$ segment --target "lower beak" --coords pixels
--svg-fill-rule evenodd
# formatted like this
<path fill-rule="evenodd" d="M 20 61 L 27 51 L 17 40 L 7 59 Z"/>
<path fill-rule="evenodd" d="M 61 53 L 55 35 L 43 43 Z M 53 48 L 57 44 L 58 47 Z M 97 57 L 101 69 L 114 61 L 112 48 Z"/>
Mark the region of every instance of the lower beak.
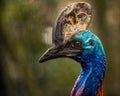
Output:
<path fill-rule="evenodd" d="M 55 58 L 62 57 L 68 57 L 69 56 L 70 57 L 72 53 L 78 53 L 76 54 L 81 53 L 81 50 L 71 50 L 67 48 L 62 48 L 64 49 L 58 48 L 51 48 L 47 50 L 43 55 L 43 56 L 40 57 L 39 62 L 41 63 Z"/>

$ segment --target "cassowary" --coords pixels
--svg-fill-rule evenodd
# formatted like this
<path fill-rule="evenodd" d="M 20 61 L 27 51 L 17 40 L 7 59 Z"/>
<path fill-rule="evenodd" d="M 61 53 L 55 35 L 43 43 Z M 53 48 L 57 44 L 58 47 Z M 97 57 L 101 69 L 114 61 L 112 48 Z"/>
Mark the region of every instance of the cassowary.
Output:
<path fill-rule="evenodd" d="M 103 81 L 106 67 L 105 60 L 105 55 L 103 47 L 98 37 L 89 30 L 87 28 L 91 20 L 92 12 L 91 5 L 85 2 L 76 2 L 78 3 L 73 3 L 64 8 L 60 15 L 58 17 L 55 23 L 53 30 L 52 38 L 53 46 L 49 49 L 47 51 L 40 59 L 39 62 L 43 62 L 48 60 L 60 57 L 67 57 L 71 58 L 75 60 L 81 64 L 82 69 L 79 75 L 71 92 L 71 96 L 103 96 Z"/>

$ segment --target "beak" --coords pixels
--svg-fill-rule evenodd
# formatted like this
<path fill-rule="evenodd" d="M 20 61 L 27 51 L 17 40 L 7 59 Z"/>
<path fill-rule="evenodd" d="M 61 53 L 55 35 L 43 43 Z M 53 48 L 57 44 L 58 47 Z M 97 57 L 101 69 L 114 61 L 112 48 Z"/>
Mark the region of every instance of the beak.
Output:
<path fill-rule="evenodd" d="M 59 48 L 51 48 L 46 51 L 43 55 L 43 56 L 40 57 L 39 62 L 41 63 L 55 58 L 62 57 L 71 57 L 72 53 L 82 54 L 81 53 L 82 50 L 70 49 L 66 48 L 62 48 L 62 49 L 58 47 Z"/>

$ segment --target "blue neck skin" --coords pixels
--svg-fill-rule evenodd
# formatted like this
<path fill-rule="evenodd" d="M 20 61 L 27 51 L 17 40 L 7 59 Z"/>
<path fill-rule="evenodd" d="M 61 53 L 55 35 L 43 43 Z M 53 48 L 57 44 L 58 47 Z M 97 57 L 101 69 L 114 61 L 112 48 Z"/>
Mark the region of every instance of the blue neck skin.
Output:
<path fill-rule="evenodd" d="M 100 57 L 101 61 L 98 59 L 100 58 L 96 59 L 95 58 L 94 62 L 90 63 L 81 62 L 82 70 L 80 73 L 80 76 L 78 77 L 78 81 L 77 83 L 75 93 L 77 94 L 84 86 L 83 92 L 82 90 L 82 95 L 80 96 L 94 96 L 96 95 L 101 84 L 104 76 L 105 70 L 105 64 L 104 66 L 105 61 L 103 57 L 103 61 Z"/>
<path fill-rule="evenodd" d="M 105 55 L 104 50 L 100 41 L 98 37 L 94 34 L 88 30 L 84 31 L 86 32 L 82 32 L 78 34 L 77 34 L 71 39 L 76 40 L 77 40 L 81 42 L 82 45 L 81 45 L 83 49 L 83 51 L 81 55 L 73 54 L 73 59 L 74 59 L 80 63 L 82 68 L 82 71 L 81 71 L 79 76 L 74 87 L 72 91 L 72 95 L 70 96 L 96 96 L 97 92 L 98 94 L 98 89 L 100 88 L 102 81 L 103 80 L 106 67 L 105 60 Z M 92 39 L 93 40 L 92 45 L 89 45 L 88 41 L 90 40 L 88 39 Z"/>

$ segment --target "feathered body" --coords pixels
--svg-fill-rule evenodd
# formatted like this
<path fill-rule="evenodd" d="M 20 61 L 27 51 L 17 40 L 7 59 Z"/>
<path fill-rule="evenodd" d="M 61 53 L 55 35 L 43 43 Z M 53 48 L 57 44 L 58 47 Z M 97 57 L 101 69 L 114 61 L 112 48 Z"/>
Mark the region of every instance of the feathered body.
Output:
<path fill-rule="evenodd" d="M 97 36 L 87 29 L 88 26 L 90 22 L 92 13 L 91 7 L 88 3 L 84 2 L 73 3 L 71 4 L 66 7 L 65 8 L 58 17 L 53 28 L 53 32 L 52 36 L 53 46 L 49 49 L 47 51 L 40 59 L 39 61 L 42 62 L 52 59 L 60 57 L 67 57 L 71 58 L 75 60 L 81 64 L 82 69 L 74 86 L 71 92 L 71 96 L 103 96 L 103 82 L 105 71 L 106 66 L 105 61 L 105 55 L 103 47 L 101 43 L 101 42 Z"/>

